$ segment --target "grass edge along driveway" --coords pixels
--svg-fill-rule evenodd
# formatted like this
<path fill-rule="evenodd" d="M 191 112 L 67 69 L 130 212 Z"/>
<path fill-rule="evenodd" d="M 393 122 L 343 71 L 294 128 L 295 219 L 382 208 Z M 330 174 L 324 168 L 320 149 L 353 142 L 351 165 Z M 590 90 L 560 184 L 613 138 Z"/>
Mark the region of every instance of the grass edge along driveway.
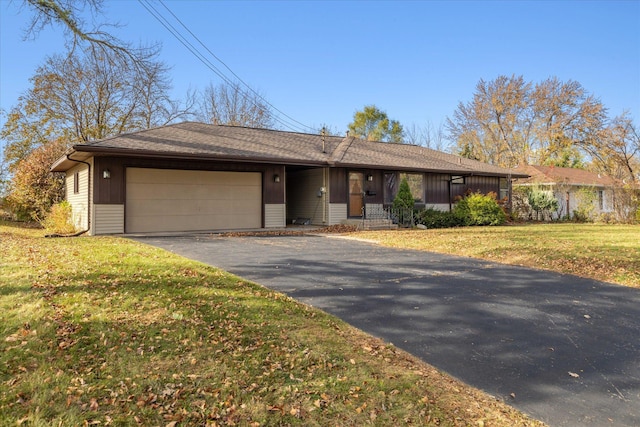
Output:
<path fill-rule="evenodd" d="M 431 425 L 517 426 L 543 425 L 499 401 L 444 374 L 404 352 L 371 337 L 329 315 L 220 270 L 144 245 L 114 237 L 45 239 L 41 230 L 26 229 L 11 223 L 0 224 L 0 425 L 368 425 L 426 424 Z"/>
<path fill-rule="evenodd" d="M 355 237 L 372 240 L 382 245 L 391 247 L 422 250 L 477 258 L 500 263 L 543 269 L 589 278 L 621 285 L 640 288 L 640 225 L 617 225 L 595 224 L 553 223 L 551 224 L 532 224 L 491 227 L 474 227 L 421 230 L 365 231 L 350 234 Z"/>

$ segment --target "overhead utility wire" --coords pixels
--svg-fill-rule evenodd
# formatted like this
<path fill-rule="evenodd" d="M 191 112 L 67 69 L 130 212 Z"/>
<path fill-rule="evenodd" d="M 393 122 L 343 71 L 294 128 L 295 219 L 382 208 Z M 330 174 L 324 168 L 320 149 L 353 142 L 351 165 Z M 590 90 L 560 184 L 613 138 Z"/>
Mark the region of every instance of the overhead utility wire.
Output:
<path fill-rule="evenodd" d="M 208 68 L 212 71 L 228 84 L 237 86 L 234 82 L 225 75 L 213 64 L 194 46 L 159 12 L 152 6 L 148 0 L 138 0 L 149 13 L 155 18 L 198 59 Z M 294 125 L 289 123 L 272 114 L 272 118 L 286 128 L 299 131 L 301 130 Z M 245 91 L 238 87 L 238 89 L 241 95 L 251 101 L 251 99 Z"/>
<path fill-rule="evenodd" d="M 148 0 L 138 0 L 140 4 L 184 46 L 199 60 L 208 68 L 221 78 L 225 82 L 230 85 L 237 85 L 213 64 L 168 21 Z M 264 100 L 269 106 L 294 122 L 290 123 L 275 114 L 271 117 L 286 128 L 302 132 L 305 132 L 312 128 L 292 119 L 269 103 L 262 97 L 258 95 L 260 99 Z M 241 94 L 246 98 L 251 100 L 248 94 L 238 87 Z M 300 123 L 301 127 L 293 123 Z M 241 82 L 246 86 L 248 87 L 247 83 Z"/>
<path fill-rule="evenodd" d="M 245 82 L 223 61 L 217 56 L 194 34 L 166 5 L 163 0 L 159 0 L 159 2 L 176 20 L 208 53 L 219 62 L 240 82 L 251 92 L 274 110 L 293 122 L 307 129 L 315 130 L 315 129 L 300 122 L 285 113 L 281 110 L 277 108 Z"/>
<path fill-rule="evenodd" d="M 201 53 L 177 30 L 171 24 L 167 19 L 150 4 L 148 0 L 143 0 L 147 3 L 145 5 L 142 0 L 138 0 L 153 17 L 157 20 L 197 58 L 206 66 L 210 69 L 228 84 L 238 86 L 234 82 L 225 75 Z M 302 131 L 298 127 L 290 123 L 288 123 L 276 115 L 271 114 L 271 117 L 277 122 L 281 124 L 286 128 L 298 131 Z M 252 101 L 248 94 L 238 87 L 238 89 L 241 95 L 250 101 Z"/>
<path fill-rule="evenodd" d="M 138 0 L 149 13 L 155 18 L 198 59 L 206 66 L 210 69 L 229 85 L 237 85 L 223 73 L 213 64 L 194 46 L 159 12 L 150 4 L 148 0 L 143 0 L 147 3 L 145 5 L 142 0 Z M 286 122 L 278 117 L 272 114 L 272 118 L 287 128 L 300 131 L 296 126 Z M 238 89 L 241 95 L 250 101 L 252 101 L 248 94 L 238 87 Z"/>

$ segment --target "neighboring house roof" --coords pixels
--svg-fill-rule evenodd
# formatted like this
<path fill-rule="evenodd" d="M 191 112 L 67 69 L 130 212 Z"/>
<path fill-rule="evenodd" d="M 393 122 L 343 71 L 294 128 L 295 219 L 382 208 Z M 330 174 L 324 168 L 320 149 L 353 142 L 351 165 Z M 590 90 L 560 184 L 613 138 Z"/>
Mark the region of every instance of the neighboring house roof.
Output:
<path fill-rule="evenodd" d="M 608 176 L 580 169 L 549 166 L 540 166 L 526 165 L 515 169 L 517 172 L 526 174 L 531 176 L 528 178 L 518 180 L 517 184 L 539 184 L 548 185 L 561 184 L 579 186 L 595 186 L 604 187 L 621 185 L 616 180 Z"/>
<path fill-rule="evenodd" d="M 507 169 L 414 145 L 373 142 L 351 137 L 326 136 L 262 129 L 214 125 L 192 122 L 184 122 L 118 136 L 75 146 L 66 154 L 76 160 L 84 160 L 94 155 L 106 155 L 187 159 L 201 159 L 283 164 L 377 168 L 454 173 L 464 175 L 476 174 L 521 177 L 527 176 Z M 76 164 L 64 156 L 52 166 L 52 171 L 64 171 Z"/>

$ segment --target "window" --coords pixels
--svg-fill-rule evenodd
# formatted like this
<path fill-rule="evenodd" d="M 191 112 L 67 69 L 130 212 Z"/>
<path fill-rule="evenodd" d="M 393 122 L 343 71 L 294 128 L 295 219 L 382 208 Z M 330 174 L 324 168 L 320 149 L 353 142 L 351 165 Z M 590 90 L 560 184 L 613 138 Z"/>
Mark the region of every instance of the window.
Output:
<path fill-rule="evenodd" d="M 453 175 L 455 176 L 451 176 L 451 183 L 453 184 L 460 185 L 464 185 L 465 183 L 465 177 L 463 176 L 457 176 Z"/>
<path fill-rule="evenodd" d="M 73 190 L 74 194 L 78 194 L 79 192 L 79 183 L 80 179 L 79 176 L 79 172 L 75 172 L 74 174 L 73 181 Z"/>
<path fill-rule="evenodd" d="M 509 195 L 509 191 L 508 180 L 505 178 L 500 178 L 500 189 L 499 198 L 502 199 L 507 199 Z"/>
<path fill-rule="evenodd" d="M 398 190 L 398 186 L 396 173 L 390 172 L 384 173 L 384 204 L 392 204 Z"/>
<path fill-rule="evenodd" d="M 602 211 L 604 210 L 604 192 L 603 190 L 599 190 L 598 192 L 598 196 L 599 210 Z"/>
<path fill-rule="evenodd" d="M 400 173 L 400 181 L 406 178 L 413 197 L 416 203 L 424 203 L 424 193 L 423 174 L 409 173 Z"/>

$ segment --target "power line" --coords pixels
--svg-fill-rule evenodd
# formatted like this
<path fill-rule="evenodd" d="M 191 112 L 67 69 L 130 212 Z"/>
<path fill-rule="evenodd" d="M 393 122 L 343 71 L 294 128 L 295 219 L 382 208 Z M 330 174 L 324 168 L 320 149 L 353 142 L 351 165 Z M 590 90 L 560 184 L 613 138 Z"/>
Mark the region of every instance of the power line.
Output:
<path fill-rule="evenodd" d="M 138 0 L 141 5 L 183 45 L 199 60 L 208 68 L 221 78 L 227 84 L 238 87 L 240 94 L 248 100 L 253 101 L 249 94 L 215 65 L 195 46 L 177 29 L 172 25 L 166 17 L 151 4 L 149 0 Z M 296 120 L 284 113 L 269 102 L 245 82 L 228 66 L 209 49 L 161 0 L 159 2 L 201 46 L 203 46 L 209 54 L 219 62 L 240 82 L 254 95 L 261 100 L 274 111 L 278 112 L 281 115 L 277 115 L 270 112 L 271 117 L 286 128 L 301 132 L 315 131 L 315 129 Z"/>
<path fill-rule="evenodd" d="M 291 121 L 303 127 L 303 128 L 314 129 L 296 120 L 279 109 L 272 104 L 245 82 L 223 61 L 210 50 L 188 27 L 167 7 L 163 0 L 159 0 L 160 3 L 187 31 L 205 50 L 219 62 L 240 82 L 250 91 L 269 106 Z"/>

